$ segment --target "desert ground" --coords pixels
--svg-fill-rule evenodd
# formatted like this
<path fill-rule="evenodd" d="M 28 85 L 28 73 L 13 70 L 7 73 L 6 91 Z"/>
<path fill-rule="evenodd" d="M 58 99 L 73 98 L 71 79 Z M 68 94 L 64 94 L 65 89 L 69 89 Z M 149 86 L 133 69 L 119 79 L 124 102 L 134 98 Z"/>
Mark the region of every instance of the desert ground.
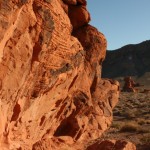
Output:
<path fill-rule="evenodd" d="M 137 92 L 120 92 L 120 96 L 119 101 L 116 107 L 114 108 L 113 113 L 114 118 L 111 126 L 103 136 L 102 138 L 105 139 L 110 139 L 127 140 L 132 142 L 137 146 L 137 150 L 150 150 L 150 88 L 149 84 L 147 84 L 143 85 L 143 81 L 141 86 L 137 88 Z M 121 81 L 121 89 L 123 84 Z"/>

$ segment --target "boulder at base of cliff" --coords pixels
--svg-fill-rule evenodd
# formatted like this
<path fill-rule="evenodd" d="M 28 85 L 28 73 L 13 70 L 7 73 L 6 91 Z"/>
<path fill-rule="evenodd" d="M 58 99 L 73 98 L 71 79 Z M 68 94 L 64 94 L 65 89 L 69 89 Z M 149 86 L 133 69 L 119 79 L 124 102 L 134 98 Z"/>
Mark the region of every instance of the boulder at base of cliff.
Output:
<path fill-rule="evenodd" d="M 135 145 L 130 142 L 118 140 L 119 141 L 111 140 L 105 140 L 103 141 L 98 141 L 95 143 L 89 146 L 88 147 L 86 150 L 136 150 L 136 149 Z"/>

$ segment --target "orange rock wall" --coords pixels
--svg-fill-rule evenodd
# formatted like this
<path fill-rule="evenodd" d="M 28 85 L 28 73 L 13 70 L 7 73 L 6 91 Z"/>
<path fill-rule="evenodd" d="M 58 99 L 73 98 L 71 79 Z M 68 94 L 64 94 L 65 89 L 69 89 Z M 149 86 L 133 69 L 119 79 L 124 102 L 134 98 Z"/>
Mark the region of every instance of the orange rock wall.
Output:
<path fill-rule="evenodd" d="M 106 40 L 104 36 L 93 27 L 88 24 L 90 16 L 86 8 L 86 0 L 32 0 L 2 0 L 0 3 L 0 79 L 0 149 L 9 150 L 57 150 L 70 149 L 83 149 L 83 146 L 91 140 L 98 138 L 108 127 L 111 123 L 112 119 L 112 110 L 118 100 L 119 90 L 118 92 L 119 83 L 114 81 L 101 79 L 101 64 L 105 57 L 106 47 Z"/>

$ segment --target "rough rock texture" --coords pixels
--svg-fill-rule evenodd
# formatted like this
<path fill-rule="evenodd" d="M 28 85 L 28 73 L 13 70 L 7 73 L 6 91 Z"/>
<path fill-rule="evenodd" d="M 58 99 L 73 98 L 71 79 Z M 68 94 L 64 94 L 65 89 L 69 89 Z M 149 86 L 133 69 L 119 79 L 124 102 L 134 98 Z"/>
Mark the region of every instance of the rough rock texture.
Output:
<path fill-rule="evenodd" d="M 135 145 L 130 142 L 118 140 L 119 141 L 111 140 L 106 140 L 104 141 L 99 141 L 88 147 L 86 150 L 136 150 L 136 149 Z"/>
<path fill-rule="evenodd" d="M 106 59 L 105 60 L 103 64 L 102 77 L 108 78 L 112 78 L 130 76 L 143 77 L 147 78 L 147 82 L 149 82 L 150 83 L 148 78 L 150 77 L 150 40 L 148 40 L 141 43 L 132 45 L 134 44 L 127 45 L 119 49 L 111 51 L 107 51 Z"/>
<path fill-rule="evenodd" d="M 86 0 L 69 1 L 53 0 L 1 0 L 0 5 L 0 65 L 0 150 L 44 150 L 83 149 L 83 146 L 91 140 L 98 138 L 108 127 L 111 123 L 112 119 L 112 110 L 118 100 L 118 82 L 111 80 L 105 80 L 101 79 L 101 63 L 105 56 L 106 46 L 106 42 L 105 37 L 94 28 L 88 25 L 89 18 L 89 14 L 86 9 Z M 75 32 L 72 34 L 73 28 Z M 79 17 L 80 13 L 82 18 Z"/>
<path fill-rule="evenodd" d="M 90 15 L 87 10 L 86 7 L 86 3 L 82 2 L 83 1 L 79 2 L 77 0 L 77 5 L 69 5 L 68 8 L 68 13 L 71 23 L 72 24 L 74 29 L 76 29 L 80 28 L 80 27 L 85 25 L 88 24 L 89 20 L 90 22 Z"/>
<path fill-rule="evenodd" d="M 134 88 L 136 85 L 136 84 L 130 76 L 129 77 L 125 77 L 124 79 L 124 83 L 123 90 L 121 91 L 128 92 L 134 92 L 137 90 Z"/>

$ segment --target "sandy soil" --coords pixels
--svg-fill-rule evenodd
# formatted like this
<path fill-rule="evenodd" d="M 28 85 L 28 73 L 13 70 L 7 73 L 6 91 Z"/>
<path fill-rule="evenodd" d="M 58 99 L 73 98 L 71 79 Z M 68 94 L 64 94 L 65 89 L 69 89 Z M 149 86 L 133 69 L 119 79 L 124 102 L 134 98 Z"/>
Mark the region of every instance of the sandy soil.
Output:
<path fill-rule="evenodd" d="M 118 139 L 127 140 L 132 142 L 137 146 L 137 150 L 150 150 L 150 87 L 146 86 L 142 86 L 138 88 L 138 92 L 134 93 L 122 92 L 120 94 L 120 98 L 119 102 L 113 111 L 114 119 L 112 124 L 110 128 L 103 136 L 102 138 L 107 139 Z"/>

